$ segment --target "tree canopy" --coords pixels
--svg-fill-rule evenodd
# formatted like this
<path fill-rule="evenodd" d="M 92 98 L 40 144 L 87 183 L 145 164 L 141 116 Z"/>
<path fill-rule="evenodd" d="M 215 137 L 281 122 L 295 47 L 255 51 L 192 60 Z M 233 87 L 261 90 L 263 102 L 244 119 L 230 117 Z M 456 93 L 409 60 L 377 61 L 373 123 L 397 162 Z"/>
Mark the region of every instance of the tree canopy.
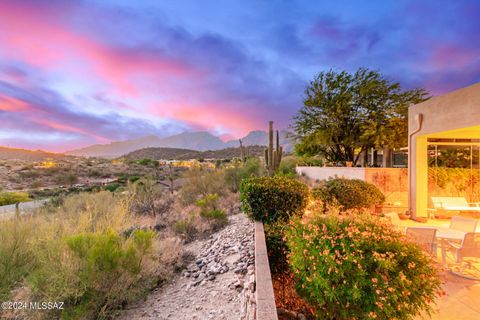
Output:
<path fill-rule="evenodd" d="M 310 82 L 305 91 L 304 105 L 299 111 L 294 120 L 293 130 L 297 141 L 296 152 L 301 155 L 321 155 L 331 162 L 341 162 L 352 161 L 355 166 L 359 158 L 359 153 L 373 147 L 378 148 L 385 146 L 393 148 L 407 146 L 408 124 L 408 105 L 418 103 L 428 99 L 428 94 L 424 89 L 418 88 L 411 90 L 403 91 L 398 83 L 392 82 L 386 79 L 378 72 L 364 68 L 360 68 L 353 74 L 346 71 L 336 72 L 332 70 L 320 73 Z"/>

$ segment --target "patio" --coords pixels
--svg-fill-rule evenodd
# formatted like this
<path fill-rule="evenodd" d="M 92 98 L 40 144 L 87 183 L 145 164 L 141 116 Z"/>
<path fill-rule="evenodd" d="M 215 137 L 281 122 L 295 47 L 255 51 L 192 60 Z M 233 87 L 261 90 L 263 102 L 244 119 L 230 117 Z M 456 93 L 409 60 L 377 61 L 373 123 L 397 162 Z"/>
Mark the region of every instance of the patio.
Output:
<path fill-rule="evenodd" d="M 436 320 L 457 319 L 467 320 L 472 319 L 480 319 L 480 280 L 470 280 L 456 275 L 449 271 L 448 269 L 456 266 L 455 257 L 447 252 L 446 259 L 447 270 L 442 275 L 444 283 L 443 288 L 446 294 L 438 299 L 434 308 L 435 312 L 431 316 L 423 315 L 416 319 L 432 319 Z M 397 229 L 405 230 L 408 227 L 426 228 L 425 227 L 448 229 L 450 225 L 450 220 L 428 219 L 426 223 L 420 223 L 413 220 L 406 220 L 392 219 L 392 222 Z M 441 244 L 437 248 L 437 253 L 438 263 L 441 264 L 443 258 Z M 477 259 L 473 267 L 480 270 L 480 259 Z M 480 232 L 480 223 L 477 225 L 476 232 Z M 394 217 L 394 214 L 389 214 L 390 217 Z"/>

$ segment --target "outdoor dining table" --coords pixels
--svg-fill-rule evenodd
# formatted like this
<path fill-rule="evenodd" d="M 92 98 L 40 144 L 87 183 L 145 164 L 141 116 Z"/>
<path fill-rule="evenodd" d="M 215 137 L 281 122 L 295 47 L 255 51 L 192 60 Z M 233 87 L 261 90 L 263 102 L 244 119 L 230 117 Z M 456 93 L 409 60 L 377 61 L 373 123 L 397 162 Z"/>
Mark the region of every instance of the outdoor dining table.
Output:
<path fill-rule="evenodd" d="M 467 232 L 446 227 L 427 226 L 423 226 L 420 228 L 428 228 L 435 229 L 437 230 L 436 234 L 436 238 L 440 241 L 442 252 L 442 263 L 445 268 L 446 266 L 446 249 L 447 241 L 461 241 L 464 239 L 465 235 Z M 416 228 L 414 227 L 409 227 L 412 228 Z"/>

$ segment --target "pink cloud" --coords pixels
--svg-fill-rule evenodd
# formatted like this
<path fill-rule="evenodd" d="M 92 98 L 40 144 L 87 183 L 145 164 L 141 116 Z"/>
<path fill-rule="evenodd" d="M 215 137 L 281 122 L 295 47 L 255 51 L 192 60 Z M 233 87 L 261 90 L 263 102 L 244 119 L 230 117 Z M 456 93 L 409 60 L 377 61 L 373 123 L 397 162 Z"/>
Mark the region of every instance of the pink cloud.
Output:
<path fill-rule="evenodd" d="M 258 128 L 265 124 L 262 120 L 251 117 L 251 114 L 238 112 L 234 112 L 229 105 L 219 103 L 205 104 L 197 104 L 187 105 L 179 103 L 169 103 L 169 105 L 158 104 L 151 108 L 150 112 L 162 117 L 180 119 L 184 122 L 193 126 L 199 126 L 204 129 L 213 130 L 221 128 L 229 132 L 230 137 L 235 136 L 241 137 L 250 131 Z M 254 110 L 255 108 L 245 106 L 245 110 Z M 225 124 L 229 125 L 225 129 Z"/>
<path fill-rule="evenodd" d="M 52 129 L 64 132 L 76 133 L 94 138 L 98 141 L 103 143 L 110 142 L 111 140 L 80 128 L 73 126 L 59 123 L 51 120 L 45 119 L 41 119 L 35 118 L 37 119 L 32 119 L 32 121 L 37 123 L 48 127 Z"/>
<path fill-rule="evenodd" d="M 28 111 L 32 110 L 31 106 L 27 103 L 18 99 L 12 97 L 6 96 L 0 93 L 0 110 L 2 111 L 15 112 L 19 112 Z"/>
<path fill-rule="evenodd" d="M 110 140 L 95 133 L 72 125 L 60 123 L 51 119 L 49 119 L 52 115 L 45 112 L 36 106 L 17 98 L 4 95 L 0 93 L 0 111 L 3 111 L 17 113 L 21 112 L 23 118 L 52 130 L 65 133 L 74 133 L 93 138 L 97 141 L 102 142 L 109 142 Z"/>
<path fill-rule="evenodd" d="M 430 59 L 430 64 L 433 68 L 441 70 L 444 69 L 452 69 L 462 68 L 470 64 L 479 58 L 478 52 L 473 52 L 475 51 L 469 49 L 463 48 L 457 44 L 449 43 L 443 43 L 435 46 L 432 52 Z"/>
<path fill-rule="evenodd" d="M 11 59 L 25 61 L 40 68 L 51 70 L 61 63 L 80 61 L 81 66 L 77 66 L 77 72 L 87 72 L 88 76 L 91 72 L 116 88 L 119 93 L 130 95 L 138 95 L 141 89 L 137 87 L 134 81 L 134 77 L 149 77 L 159 81 L 164 80 L 169 77 L 193 77 L 198 73 L 193 67 L 159 52 L 150 52 L 140 49 L 126 49 L 106 45 L 95 39 L 80 33 L 61 23 L 58 16 L 62 11 L 55 12 L 45 11 L 37 7 L 29 7 L 0 1 L 0 40 L 2 47 L 0 54 L 6 56 Z"/>

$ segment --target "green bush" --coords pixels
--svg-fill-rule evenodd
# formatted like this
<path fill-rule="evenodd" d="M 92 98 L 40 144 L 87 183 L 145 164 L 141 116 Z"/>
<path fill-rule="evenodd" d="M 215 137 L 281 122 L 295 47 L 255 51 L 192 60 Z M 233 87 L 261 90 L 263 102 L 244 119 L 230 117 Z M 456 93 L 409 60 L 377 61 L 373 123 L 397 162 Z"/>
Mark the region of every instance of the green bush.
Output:
<path fill-rule="evenodd" d="M 296 173 L 296 167 L 298 163 L 298 158 L 294 156 L 285 156 L 287 157 L 283 157 L 276 174 L 285 176 L 290 177 L 295 177 Z"/>
<path fill-rule="evenodd" d="M 202 212 L 201 215 L 203 217 L 209 219 L 214 219 L 219 220 L 226 223 L 228 221 L 226 213 L 223 210 L 219 209 L 214 209 L 214 210 Z"/>
<path fill-rule="evenodd" d="M 120 187 L 121 187 L 121 184 L 114 182 L 116 183 L 112 183 L 104 187 L 106 188 L 103 188 L 107 191 L 114 192 Z"/>
<path fill-rule="evenodd" d="M 240 186 L 242 209 L 249 217 L 255 220 L 269 223 L 279 220 L 286 221 L 295 214 L 302 214 L 307 204 L 309 192 L 308 187 L 304 184 L 294 179 L 280 176 L 274 177 L 258 177 L 243 180 Z"/>
<path fill-rule="evenodd" d="M 260 176 L 265 173 L 265 169 L 263 165 L 258 158 L 248 158 L 245 162 L 235 161 L 232 165 L 225 168 L 224 172 L 225 176 L 225 180 L 230 191 L 233 192 L 238 192 L 242 180 L 247 178 Z"/>
<path fill-rule="evenodd" d="M 133 183 L 134 183 L 141 179 L 141 177 L 136 175 L 128 177 L 128 182 Z"/>
<path fill-rule="evenodd" d="M 429 304 L 440 292 L 440 282 L 434 259 L 417 244 L 407 241 L 404 236 L 387 225 L 365 216 L 341 216 L 328 215 L 319 217 L 305 225 L 297 219 L 286 232 L 286 240 L 290 251 L 289 262 L 297 282 L 297 290 L 314 309 L 318 319 L 411 319 L 423 310 L 428 313 L 431 309 Z"/>
<path fill-rule="evenodd" d="M 228 220 L 227 216 L 225 212 L 219 208 L 218 204 L 219 194 L 210 194 L 196 201 L 196 205 L 200 208 L 200 216 L 207 219 L 212 219 L 217 221 L 217 226 L 214 227 L 216 229 L 227 224 Z"/>
<path fill-rule="evenodd" d="M 382 204 L 385 200 L 385 197 L 379 189 L 375 185 L 358 179 L 335 178 L 323 182 L 323 184 L 313 190 L 313 197 L 318 200 L 320 200 L 326 205 L 336 203 L 344 210 L 368 208 L 378 204 Z"/>
<path fill-rule="evenodd" d="M 58 246 L 65 244 L 67 250 L 55 250 L 50 257 L 57 263 L 52 265 L 51 261 L 43 261 L 29 278 L 28 282 L 41 299 L 65 302 L 62 318 L 80 319 L 99 318 L 106 318 L 111 311 L 123 303 L 142 293 L 142 287 L 144 265 L 149 259 L 152 250 L 154 234 L 152 231 L 135 230 L 129 238 L 123 238 L 116 232 L 110 231 L 103 233 L 82 233 L 65 238 L 65 242 L 56 242 Z"/>
<path fill-rule="evenodd" d="M 137 163 L 144 166 L 158 167 L 159 166 L 159 162 L 157 160 L 145 158 L 145 159 L 138 160 Z"/>
<path fill-rule="evenodd" d="M 174 231 L 178 234 L 185 238 L 186 241 L 189 242 L 196 238 L 197 232 L 197 230 L 195 226 L 194 220 L 190 218 L 191 219 L 186 219 L 180 220 L 176 222 L 175 223 L 173 227 Z"/>
<path fill-rule="evenodd" d="M 0 192 L 0 206 L 13 204 L 21 202 L 26 202 L 31 201 L 31 200 L 28 194 L 23 192 Z"/>

